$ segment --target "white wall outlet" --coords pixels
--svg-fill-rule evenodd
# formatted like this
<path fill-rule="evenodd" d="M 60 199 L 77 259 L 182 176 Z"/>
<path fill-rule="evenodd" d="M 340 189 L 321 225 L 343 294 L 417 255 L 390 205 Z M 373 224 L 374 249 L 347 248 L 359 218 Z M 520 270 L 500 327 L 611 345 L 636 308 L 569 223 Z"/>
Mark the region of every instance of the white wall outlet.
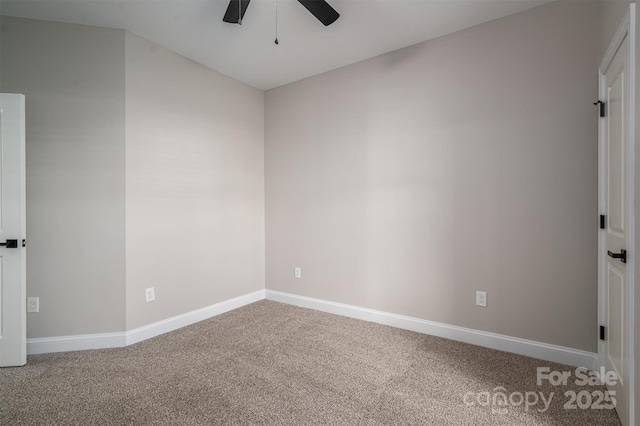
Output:
<path fill-rule="evenodd" d="M 295 267 L 294 270 L 294 277 L 298 279 L 302 278 L 301 277 L 301 268 L 299 267 Z"/>
<path fill-rule="evenodd" d="M 30 313 L 38 313 L 39 311 L 39 297 L 28 297 L 27 300 L 27 312 Z"/>
<path fill-rule="evenodd" d="M 487 293 L 484 291 L 476 291 L 476 306 L 485 307 L 487 306 Z"/>
<path fill-rule="evenodd" d="M 145 288 L 145 298 L 146 302 L 150 302 L 154 300 L 155 300 L 155 287 Z"/>

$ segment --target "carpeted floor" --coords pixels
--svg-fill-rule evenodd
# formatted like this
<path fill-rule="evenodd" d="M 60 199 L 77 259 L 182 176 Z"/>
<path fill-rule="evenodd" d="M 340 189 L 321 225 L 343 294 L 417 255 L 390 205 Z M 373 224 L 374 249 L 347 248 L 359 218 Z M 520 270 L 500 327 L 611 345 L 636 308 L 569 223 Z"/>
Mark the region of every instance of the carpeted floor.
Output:
<path fill-rule="evenodd" d="M 608 409 L 564 409 L 565 404 L 571 400 L 564 392 L 582 392 L 582 404 L 605 389 L 597 386 L 579 387 L 575 385 L 574 368 L 393 328 L 268 301 L 262 301 L 126 348 L 29 356 L 27 367 L 0 369 L 0 424 L 5 425 L 194 425 L 235 424 L 306 425 L 310 424 L 361 425 L 401 424 L 408 425 L 619 425 L 615 411 Z M 536 385 L 536 367 L 548 366 L 551 371 L 572 371 L 568 386 Z M 507 395 L 507 405 L 499 405 L 504 400 L 493 397 L 501 392 Z M 547 410 L 540 395 L 551 402 Z"/>

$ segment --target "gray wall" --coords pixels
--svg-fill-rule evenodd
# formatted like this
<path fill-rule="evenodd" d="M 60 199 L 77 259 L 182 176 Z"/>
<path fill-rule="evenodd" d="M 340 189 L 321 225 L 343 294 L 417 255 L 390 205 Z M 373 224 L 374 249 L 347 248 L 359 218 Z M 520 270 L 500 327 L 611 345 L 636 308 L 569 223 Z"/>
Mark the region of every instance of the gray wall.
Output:
<path fill-rule="evenodd" d="M 599 17 L 596 3 L 559 2 L 267 92 L 266 96 L 267 250 L 267 287 L 594 351 L 596 238 L 592 231 L 596 188 L 595 122 L 589 103 L 596 93 L 594 45 L 604 46 L 620 5 L 601 5 L 600 34 L 591 32 Z M 0 90 L 27 94 L 29 295 L 41 296 L 42 313 L 29 316 L 29 337 L 121 331 L 262 288 L 263 243 L 261 175 L 261 94 L 123 31 L 9 18 L 3 18 Z M 489 291 L 488 309 L 472 306 L 476 288 Z M 144 304 L 143 288 L 155 285 L 158 300 Z M 303 266 L 303 280 L 293 280 L 292 267 Z"/>
<path fill-rule="evenodd" d="M 248 293 L 264 289 L 264 111 L 263 92 L 247 86 L 129 33 L 126 38 L 127 53 L 126 92 L 126 162 L 127 329 L 133 328 Z M 144 288 L 155 286 L 156 302 L 145 303 Z"/>
<path fill-rule="evenodd" d="M 638 126 L 640 122 L 640 77 L 638 69 L 640 54 L 640 37 L 637 31 L 636 36 L 636 50 L 635 101 L 635 177 L 634 181 L 635 203 L 634 212 L 635 218 L 634 247 L 635 245 L 634 265 L 640 265 L 640 225 L 640 172 L 639 168 L 640 162 L 640 134 Z M 634 393 L 630 398 L 629 404 L 635 404 L 633 407 L 636 425 L 640 419 L 640 364 L 638 354 L 640 354 L 640 267 L 635 266 L 634 277 L 634 342 L 634 369 L 635 373 L 634 378 Z M 636 32 L 640 23 L 640 18 L 636 9 Z"/>
<path fill-rule="evenodd" d="M 594 2 L 557 2 L 266 92 L 265 147 L 267 247 L 267 288 L 595 352 L 597 309 L 597 235 L 593 227 L 597 216 L 597 120 L 592 103 L 597 95 L 598 4 Z M 488 291 L 488 308 L 474 307 L 475 290 Z M 293 266 L 302 266 L 302 279 L 293 278 Z"/>
<path fill-rule="evenodd" d="M 29 338 L 120 331 L 125 329 L 125 97 L 124 32 L 100 28 L 2 17 L 0 91 L 26 94 L 27 135 L 27 230 L 28 240 L 27 295 L 40 297 L 40 314 L 28 314 L 28 334 Z"/>
<path fill-rule="evenodd" d="M 264 288 L 264 131 L 263 92 L 237 82 L 124 31 L 2 17 L 0 91 L 25 93 L 27 102 L 27 170 L 28 296 L 40 296 L 41 313 L 28 315 L 28 338 L 124 331 Z M 156 302 L 144 303 L 144 288 L 155 286 Z"/>
<path fill-rule="evenodd" d="M 636 31 L 635 51 L 636 61 L 635 88 L 636 90 L 635 98 L 636 102 L 635 107 L 635 164 L 636 170 L 634 186 L 635 192 L 635 222 L 636 224 L 634 237 L 635 251 L 634 265 L 640 265 L 640 236 L 640 226 L 638 226 L 640 215 L 640 172 L 639 168 L 640 162 L 640 131 L 638 131 L 638 123 L 640 123 L 640 74 L 638 66 L 640 55 L 640 31 L 638 31 L 640 23 L 640 14 L 636 9 L 636 19 L 635 23 Z M 637 354 L 640 354 L 640 267 L 636 267 L 634 274 L 634 291 L 635 297 L 634 308 L 634 329 L 635 333 L 634 340 L 634 354 L 636 354 L 634 361 L 635 380 L 634 383 L 634 397 L 635 401 L 630 401 L 630 404 L 634 404 L 634 413 L 636 422 L 640 421 L 640 365 Z"/>

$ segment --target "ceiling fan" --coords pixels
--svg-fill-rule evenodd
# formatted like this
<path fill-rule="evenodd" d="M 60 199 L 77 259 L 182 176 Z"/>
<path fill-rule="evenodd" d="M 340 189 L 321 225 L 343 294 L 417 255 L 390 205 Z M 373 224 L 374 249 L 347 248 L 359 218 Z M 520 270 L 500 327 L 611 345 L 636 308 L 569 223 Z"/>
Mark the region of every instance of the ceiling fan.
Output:
<path fill-rule="evenodd" d="M 341 15 L 324 0 L 298 0 L 307 10 L 326 26 L 330 25 Z M 228 23 L 241 24 L 250 0 L 231 0 L 224 16 L 223 21 Z"/>

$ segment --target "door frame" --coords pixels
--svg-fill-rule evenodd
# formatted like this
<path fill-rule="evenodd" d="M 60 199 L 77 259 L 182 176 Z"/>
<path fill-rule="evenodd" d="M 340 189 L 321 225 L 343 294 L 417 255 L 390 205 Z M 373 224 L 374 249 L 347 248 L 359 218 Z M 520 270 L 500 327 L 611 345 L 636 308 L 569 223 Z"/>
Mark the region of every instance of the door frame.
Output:
<path fill-rule="evenodd" d="M 628 417 L 630 426 L 636 423 L 634 406 L 635 398 L 634 337 L 635 333 L 634 272 L 635 244 L 634 231 L 634 218 L 635 146 L 635 78 L 636 71 L 635 46 L 636 29 L 635 24 L 635 4 L 631 3 L 599 66 L 599 83 L 598 87 L 599 99 L 606 99 L 605 72 L 611 63 L 625 37 L 628 37 L 629 85 L 625 93 L 629 98 L 629 107 L 627 120 L 629 145 L 627 156 L 627 195 L 628 199 L 627 218 L 628 233 L 627 238 L 627 249 L 630 254 L 626 263 L 627 273 L 627 321 L 628 327 L 625 334 L 628 344 L 627 354 L 628 366 Z M 601 118 L 598 122 L 598 204 L 599 214 L 606 214 L 605 184 L 606 154 L 604 141 L 607 134 L 606 120 Z M 606 307 L 604 302 L 606 294 L 605 280 L 606 264 L 605 230 L 600 229 L 598 233 L 598 324 L 605 324 Z M 604 365 L 605 358 L 604 349 L 604 342 L 598 338 L 598 367 Z"/>

